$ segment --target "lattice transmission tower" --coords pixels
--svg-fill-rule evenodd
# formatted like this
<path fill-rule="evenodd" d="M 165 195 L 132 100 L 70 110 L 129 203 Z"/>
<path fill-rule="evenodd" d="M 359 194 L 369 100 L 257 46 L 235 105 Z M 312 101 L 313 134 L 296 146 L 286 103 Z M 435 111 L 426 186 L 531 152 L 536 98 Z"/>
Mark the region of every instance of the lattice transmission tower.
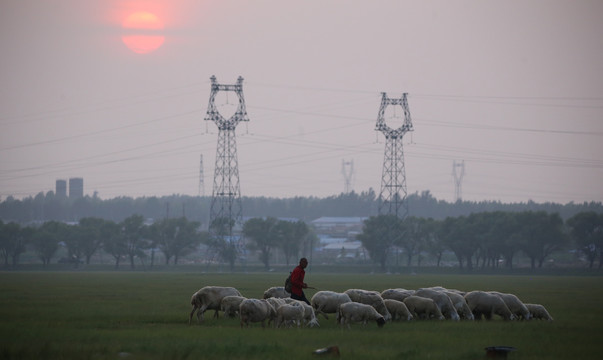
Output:
<path fill-rule="evenodd" d="M 354 176 L 354 166 L 353 159 L 349 161 L 342 160 L 342 170 L 341 170 L 344 180 L 344 193 L 348 193 L 352 191 Z"/>
<path fill-rule="evenodd" d="M 208 108 L 205 120 L 214 122 L 219 129 L 216 154 L 214 179 L 210 213 L 210 232 L 215 220 L 231 221 L 231 226 L 225 227 L 229 234 L 220 234 L 232 236 L 232 227 L 242 222 L 242 211 L 235 128 L 241 121 L 249 121 L 246 112 L 242 86 L 243 78 L 239 76 L 236 84 L 218 84 L 215 77 L 211 76 L 211 90 Z M 216 96 L 220 91 L 233 92 L 238 96 L 238 106 L 233 115 L 228 119 L 221 115 L 216 106 L 215 101 Z"/>
<path fill-rule="evenodd" d="M 379 196 L 379 205 L 378 210 L 379 214 L 388 214 L 395 215 L 400 218 L 406 217 L 408 209 L 405 199 L 407 194 L 405 170 L 402 139 L 405 134 L 413 129 L 406 93 L 400 98 L 389 98 L 386 93 L 382 93 L 382 98 L 375 129 L 382 132 L 386 138 L 380 195 Z M 385 118 L 385 112 L 388 106 L 399 106 L 403 109 L 404 119 L 402 125 L 396 128 L 390 127 Z"/>
<path fill-rule="evenodd" d="M 462 201 L 462 181 L 465 174 L 465 165 L 464 160 L 458 162 L 455 160 L 453 160 L 453 165 L 452 174 L 454 179 L 455 185 L 455 201 Z"/>

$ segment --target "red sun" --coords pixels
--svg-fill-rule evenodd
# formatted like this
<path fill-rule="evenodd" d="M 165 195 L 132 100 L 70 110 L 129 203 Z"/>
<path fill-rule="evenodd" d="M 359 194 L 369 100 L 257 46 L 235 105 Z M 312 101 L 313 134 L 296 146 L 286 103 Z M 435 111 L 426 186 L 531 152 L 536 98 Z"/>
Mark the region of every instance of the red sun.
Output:
<path fill-rule="evenodd" d="M 154 14 L 145 11 L 141 11 L 130 14 L 123 22 L 122 27 L 127 31 L 122 37 L 123 43 L 131 50 L 136 53 L 143 54 L 149 53 L 159 48 L 165 42 L 165 36 L 161 35 L 160 32 L 164 27 L 163 22 Z"/>

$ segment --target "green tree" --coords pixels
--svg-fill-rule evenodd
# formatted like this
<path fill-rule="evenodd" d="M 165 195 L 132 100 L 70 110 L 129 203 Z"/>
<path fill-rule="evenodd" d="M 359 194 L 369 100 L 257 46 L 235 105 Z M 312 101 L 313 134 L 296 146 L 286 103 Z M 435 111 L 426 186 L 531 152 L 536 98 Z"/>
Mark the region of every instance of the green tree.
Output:
<path fill-rule="evenodd" d="M 69 261 L 77 268 L 82 260 L 81 260 L 84 255 L 84 243 L 87 237 L 86 231 L 78 225 L 74 225 L 72 226 L 67 226 L 66 229 L 64 240 L 65 245 L 67 249 Z"/>
<path fill-rule="evenodd" d="M 234 219 L 223 217 L 217 218 L 212 221 L 209 227 L 210 233 L 206 243 L 211 250 L 217 253 L 218 257 L 223 261 L 228 263 L 231 270 L 234 270 L 234 265 L 238 255 L 238 238 L 232 234 L 235 223 Z"/>
<path fill-rule="evenodd" d="M 307 236 L 309 233 L 309 229 L 306 223 L 302 221 L 293 222 L 284 220 L 278 220 L 272 230 L 275 238 L 275 242 L 279 244 L 284 254 L 287 266 L 290 266 L 290 259 L 299 255 L 300 250 L 303 246 Z"/>
<path fill-rule="evenodd" d="M 492 239 L 495 252 L 503 257 L 505 263 L 505 267 L 509 268 L 513 268 L 513 260 L 516 254 L 520 251 L 518 234 L 520 231 L 520 226 L 517 219 L 518 215 L 517 213 L 505 212 L 495 212 L 498 216 L 494 218 L 494 222 L 489 232 L 489 235 Z"/>
<path fill-rule="evenodd" d="M 441 221 L 435 220 L 430 218 L 427 219 L 425 224 L 427 236 L 426 241 L 426 249 L 428 253 L 436 259 L 436 266 L 440 268 L 442 258 L 445 251 L 446 251 L 446 247 L 441 240 L 439 236 L 439 228 L 441 225 Z"/>
<path fill-rule="evenodd" d="M 420 256 L 421 251 L 425 250 L 427 246 L 428 231 L 427 226 L 427 220 L 423 218 L 418 218 L 413 216 L 409 216 L 401 221 L 400 228 L 401 236 L 397 238 L 395 244 L 404 249 L 407 259 L 407 267 L 411 266 L 412 259 L 415 255 Z M 418 266 L 420 266 L 420 257 L 418 260 Z"/>
<path fill-rule="evenodd" d="M 125 235 L 122 230 L 122 225 L 111 221 L 107 221 L 101 229 L 101 236 L 103 240 L 103 249 L 112 256 L 115 260 L 115 268 L 118 269 L 121 261 L 127 254 L 127 250 L 125 240 Z"/>
<path fill-rule="evenodd" d="M 250 241 L 249 246 L 250 250 L 259 251 L 259 260 L 263 263 L 266 270 L 270 270 L 270 259 L 272 250 L 278 245 L 278 239 L 275 233 L 275 227 L 277 223 L 277 219 L 272 217 L 266 218 L 253 218 L 246 221 L 243 227 L 243 233 Z"/>
<path fill-rule="evenodd" d="M 174 258 L 174 264 L 177 264 L 179 258 L 187 255 L 195 250 L 201 241 L 201 234 L 197 231 L 200 225 L 199 222 L 189 221 L 184 217 L 179 218 L 164 219 L 153 224 L 150 228 L 151 237 L 157 245 L 160 251 L 164 254 L 166 265 L 169 264 L 171 258 Z"/>
<path fill-rule="evenodd" d="M 9 266 L 9 258 L 13 267 L 16 267 L 18 263 L 20 255 L 26 251 L 26 247 L 28 243 L 33 235 L 33 230 L 30 228 L 22 228 L 19 224 L 12 222 L 5 224 L 0 221 L 0 255 L 5 259 L 5 266 Z"/>
<path fill-rule="evenodd" d="M 593 268 L 595 260 L 599 257 L 599 270 L 603 264 L 603 214 L 592 211 L 587 212 L 581 212 L 569 218 L 566 222 L 570 230 L 570 234 L 575 242 L 579 250 L 586 256 L 589 263 L 589 268 Z"/>
<path fill-rule="evenodd" d="M 123 220 L 121 225 L 126 252 L 129 259 L 131 268 L 135 269 L 135 258 L 138 257 L 142 260 L 145 256 L 144 252 L 149 246 L 149 241 L 144 237 L 146 229 L 144 223 L 144 219 L 142 215 L 133 215 Z"/>
<path fill-rule="evenodd" d="M 102 240 L 101 231 L 106 221 L 100 218 L 87 217 L 80 219 L 79 224 L 81 231 L 80 246 L 82 254 L 85 258 L 86 264 L 90 264 L 90 258 L 102 247 Z"/>
<path fill-rule="evenodd" d="M 502 214 L 495 212 L 485 212 L 481 213 L 473 214 L 469 217 L 472 221 L 472 237 L 475 241 L 477 248 L 475 254 L 475 265 L 478 266 L 481 259 L 481 268 L 488 266 L 494 267 L 498 266 L 498 261 L 501 255 L 500 250 L 502 243 L 503 245 L 504 233 L 500 233 L 501 228 L 496 228 L 497 220 L 501 220 Z"/>
<path fill-rule="evenodd" d="M 478 247 L 473 228 L 476 218 L 471 216 L 467 217 L 461 216 L 456 218 L 450 217 L 446 218 L 442 223 L 438 235 L 441 240 L 442 238 L 442 243 L 448 247 L 455 255 L 459 263 L 459 267 L 463 269 L 465 265 L 468 270 L 473 270 L 473 257 Z"/>
<path fill-rule="evenodd" d="M 357 237 L 362 243 L 369 253 L 372 260 L 380 265 L 381 271 L 386 271 L 387 259 L 390 253 L 395 240 L 400 237 L 399 228 L 400 230 L 400 219 L 394 215 L 379 215 L 369 217 L 364 223 L 363 231 Z"/>
<path fill-rule="evenodd" d="M 533 270 L 538 262 L 538 268 L 542 267 L 544 260 L 552 253 L 560 249 L 566 243 L 567 239 L 566 235 L 563 230 L 563 222 L 558 213 L 549 214 L 543 211 L 534 212 L 533 211 L 519 213 L 518 220 L 520 225 L 520 229 L 518 234 L 520 243 L 519 245 L 521 249 L 531 260 L 531 267 Z"/>
<path fill-rule="evenodd" d="M 58 249 L 60 240 L 64 238 L 67 231 L 65 224 L 57 221 L 50 221 L 42 224 L 40 227 L 36 229 L 32 239 L 32 245 L 42 262 L 44 267 L 48 265 Z"/>

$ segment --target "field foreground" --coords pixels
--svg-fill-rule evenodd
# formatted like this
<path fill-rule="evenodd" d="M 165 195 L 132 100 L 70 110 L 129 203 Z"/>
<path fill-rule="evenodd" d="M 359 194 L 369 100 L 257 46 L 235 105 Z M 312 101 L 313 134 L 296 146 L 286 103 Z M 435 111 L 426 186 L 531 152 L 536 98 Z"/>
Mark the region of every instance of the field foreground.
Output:
<path fill-rule="evenodd" d="M 306 274 L 306 282 L 322 290 L 344 291 L 349 288 L 360 288 L 379 291 L 395 287 L 411 289 L 436 285 L 463 290 L 492 290 L 515 293 L 525 302 L 545 304 L 555 321 L 506 322 L 497 318 L 492 321 L 420 321 L 389 323 L 380 329 L 374 324 L 352 326 L 351 330 L 338 328 L 332 315 L 328 320 L 320 317 L 320 328 L 262 329 L 259 324 L 242 330 L 237 319 L 213 318 L 213 312 L 208 312 L 202 325 L 187 326 L 191 294 L 205 285 L 235 286 L 247 297 L 261 298 L 264 290 L 271 286 L 281 286 L 285 273 L 222 274 L 131 272 L 0 272 L 0 359 L 222 359 L 303 359 L 320 358 L 311 354 L 315 349 L 337 345 L 343 359 L 481 359 L 485 357 L 484 347 L 498 345 L 513 346 L 518 350 L 509 354 L 508 359 L 599 359 L 601 341 L 603 337 L 603 277 L 593 277 L 438 275 Z M 316 290 L 307 290 L 309 299 Z"/>

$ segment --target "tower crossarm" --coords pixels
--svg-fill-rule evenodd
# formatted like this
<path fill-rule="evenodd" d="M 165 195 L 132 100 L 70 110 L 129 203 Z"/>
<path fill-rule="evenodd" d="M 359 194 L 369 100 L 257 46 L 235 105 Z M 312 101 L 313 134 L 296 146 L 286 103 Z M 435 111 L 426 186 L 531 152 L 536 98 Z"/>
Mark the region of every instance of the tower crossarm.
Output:
<path fill-rule="evenodd" d="M 218 84 L 215 76 L 210 77 L 211 83 L 211 90 L 207 112 L 204 120 L 209 121 L 214 121 L 220 130 L 234 130 L 240 121 L 249 121 L 246 110 L 243 93 L 242 84 L 244 79 L 240 76 L 238 78 L 236 84 Z M 234 92 L 238 98 L 238 104 L 237 109 L 233 115 L 228 119 L 221 115 L 215 103 L 215 99 L 219 91 Z"/>
<path fill-rule="evenodd" d="M 403 94 L 402 98 L 389 98 L 385 92 L 382 93 L 382 98 L 375 129 L 376 131 L 380 131 L 384 134 L 386 138 L 401 138 L 406 132 L 413 131 L 413 127 L 407 99 L 407 93 Z M 390 106 L 401 106 L 404 112 L 404 123 L 398 128 L 394 129 L 388 126 L 384 115 L 387 107 Z"/>

